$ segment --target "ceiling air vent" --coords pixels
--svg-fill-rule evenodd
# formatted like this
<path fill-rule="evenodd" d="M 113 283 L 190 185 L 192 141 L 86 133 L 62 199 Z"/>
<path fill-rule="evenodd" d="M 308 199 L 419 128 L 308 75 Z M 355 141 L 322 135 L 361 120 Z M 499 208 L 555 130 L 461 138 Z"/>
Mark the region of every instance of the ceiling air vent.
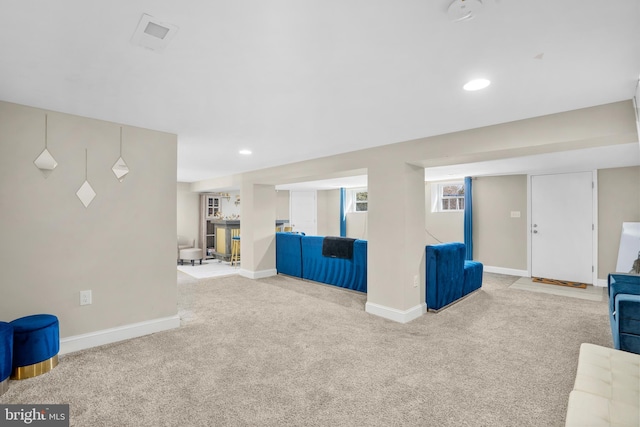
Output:
<path fill-rule="evenodd" d="M 136 45 L 158 52 L 162 52 L 178 31 L 178 27 L 172 24 L 161 22 L 147 14 L 143 14 L 137 27 L 132 37 L 131 42 Z"/>

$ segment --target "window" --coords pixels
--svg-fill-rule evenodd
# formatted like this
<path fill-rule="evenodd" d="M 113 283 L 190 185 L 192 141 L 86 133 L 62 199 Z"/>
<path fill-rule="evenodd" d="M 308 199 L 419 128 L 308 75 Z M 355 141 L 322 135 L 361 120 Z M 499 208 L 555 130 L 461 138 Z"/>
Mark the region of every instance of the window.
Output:
<path fill-rule="evenodd" d="M 435 183 L 432 184 L 432 212 L 447 212 L 464 211 L 464 184 L 461 180 L 457 182 Z"/>
<path fill-rule="evenodd" d="M 346 189 L 345 206 L 345 212 L 368 212 L 368 195 L 367 188 L 365 187 L 363 188 L 356 188 Z"/>
<path fill-rule="evenodd" d="M 364 212 L 368 211 L 368 192 L 366 191 L 356 191 L 355 194 L 355 211 L 358 212 Z"/>

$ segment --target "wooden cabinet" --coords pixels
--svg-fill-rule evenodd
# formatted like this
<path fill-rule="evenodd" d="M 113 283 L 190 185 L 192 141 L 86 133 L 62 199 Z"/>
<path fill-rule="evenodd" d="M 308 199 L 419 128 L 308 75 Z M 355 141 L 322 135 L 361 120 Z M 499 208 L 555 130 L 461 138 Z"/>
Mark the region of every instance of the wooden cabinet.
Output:
<path fill-rule="evenodd" d="M 207 219 L 213 219 L 220 210 L 220 198 L 210 195 L 205 195 L 205 214 Z"/>
<path fill-rule="evenodd" d="M 206 229 L 206 233 L 204 237 L 206 246 L 203 248 L 203 252 L 206 258 L 212 258 L 214 254 L 215 250 L 215 228 L 211 221 L 207 220 L 205 225 Z"/>

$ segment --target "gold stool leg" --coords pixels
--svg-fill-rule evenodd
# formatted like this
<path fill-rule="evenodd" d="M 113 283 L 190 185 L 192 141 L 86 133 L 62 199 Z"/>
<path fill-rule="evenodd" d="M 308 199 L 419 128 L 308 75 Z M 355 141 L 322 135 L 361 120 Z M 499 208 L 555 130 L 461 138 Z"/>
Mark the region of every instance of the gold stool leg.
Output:
<path fill-rule="evenodd" d="M 14 368 L 10 378 L 13 380 L 18 380 L 30 378 L 43 374 L 48 372 L 58 365 L 58 356 L 57 354 L 51 358 L 41 362 L 31 365 Z"/>

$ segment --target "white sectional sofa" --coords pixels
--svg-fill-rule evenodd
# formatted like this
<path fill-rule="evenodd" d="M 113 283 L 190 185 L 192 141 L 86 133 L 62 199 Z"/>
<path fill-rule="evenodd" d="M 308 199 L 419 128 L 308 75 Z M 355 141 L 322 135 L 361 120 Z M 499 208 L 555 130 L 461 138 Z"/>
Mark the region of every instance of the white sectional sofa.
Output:
<path fill-rule="evenodd" d="M 587 343 L 581 345 L 574 388 L 569 397 L 566 421 L 565 427 L 593 427 L 606 426 L 623 427 L 640 426 L 640 355 Z"/>

